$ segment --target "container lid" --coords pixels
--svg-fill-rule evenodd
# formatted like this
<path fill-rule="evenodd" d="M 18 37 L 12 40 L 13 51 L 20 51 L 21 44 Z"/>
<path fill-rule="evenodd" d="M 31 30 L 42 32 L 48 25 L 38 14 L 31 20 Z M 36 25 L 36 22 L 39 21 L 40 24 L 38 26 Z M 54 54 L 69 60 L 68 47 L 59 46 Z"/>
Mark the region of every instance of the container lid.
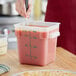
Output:
<path fill-rule="evenodd" d="M 29 31 L 33 31 L 44 32 L 48 32 L 53 30 L 60 27 L 59 26 L 60 23 L 56 22 L 46 22 L 34 21 L 29 21 L 27 22 L 26 22 L 15 24 L 15 30 L 22 30 L 26 31 L 24 30 Z"/>

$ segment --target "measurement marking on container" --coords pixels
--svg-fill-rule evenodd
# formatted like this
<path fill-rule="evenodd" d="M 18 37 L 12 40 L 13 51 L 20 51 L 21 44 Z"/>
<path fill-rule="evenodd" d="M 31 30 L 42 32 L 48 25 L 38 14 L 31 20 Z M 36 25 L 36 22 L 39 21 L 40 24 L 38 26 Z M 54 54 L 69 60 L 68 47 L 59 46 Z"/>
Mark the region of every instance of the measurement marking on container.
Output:
<path fill-rule="evenodd" d="M 32 37 L 28 37 L 31 39 L 32 39 Z"/>
<path fill-rule="evenodd" d="M 31 47 L 31 44 L 28 45 Z"/>
<path fill-rule="evenodd" d="M 31 53 L 31 47 L 32 49 L 31 43 L 31 39 L 32 39 L 31 35 L 31 31 L 29 31 L 29 44 L 30 50 L 30 54 L 28 55 L 29 54 L 24 55 L 32 58 L 37 59 L 37 57 L 36 56 L 32 56 Z M 33 48 L 37 48 L 38 47 L 34 45 Z M 25 47 L 28 47 L 27 43 L 26 45 L 25 43 Z M 28 35 L 27 35 L 27 34 L 23 36 L 27 37 Z M 32 37 L 35 39 L 37 39 L 37 37 Z M 35 32 L 37 31 L 32 31 Z M 26 32 L 26 31 L 25 30 L 25 32 Z"/>
<path fill-rule="evenodd" d="M 26 47 L 29 45 L 25 44 Z"/>
<path fill-rule="evenodd" d="M 35 48 L 37 48 L 37 46 L 32 47 Z"/>
<path fill-rule="evenodd" d="M 28 35 L 25 35 L 26 38 Z"/>
<path fill-rule="evenodd" d="M 36 59 L 37 59 L 37 57 L 33 57 Z"/>
<path fill-rule="evenodd" d="M 29 30 L 29 34 L 30 44 L 30 58 L 31 56 L 31 32 Z"/>
<path fill-rule="evenodd" d="M 26 29 L 25 32 L 27 32 Z"/>
<path fill-rule="evenodd" d="M 35 56 L 31 56 L 27 54 L 25 56 L 31 57 L 32 58 L 37 59 L 37 57 Z"/>
<path fill-rule="evenodd" d="M 35 39 L 37 39 L 37 37 L 32 37 Z"/>
<path fill-rule="evenodd" d="M 36 34 L 36 31 L 32 31 L 35 32 Z"/>
<path fill-rule="evenodd" d="M 25 56 L 29 56 L 27 53 Z"/>

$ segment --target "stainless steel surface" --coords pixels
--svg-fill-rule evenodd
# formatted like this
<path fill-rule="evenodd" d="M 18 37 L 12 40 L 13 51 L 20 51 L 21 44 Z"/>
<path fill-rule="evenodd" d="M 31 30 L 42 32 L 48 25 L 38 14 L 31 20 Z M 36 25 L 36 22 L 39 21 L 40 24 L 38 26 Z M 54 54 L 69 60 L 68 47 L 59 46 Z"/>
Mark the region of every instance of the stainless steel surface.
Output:
<path fill-rule="evenodd" d="M 2 3 L 0 3 L 0 15 L 19 15 L 15 8 L 15 1 L 6 1 Z"/>
<path fill-rule="evenodd" d="M 15 17 L 7 16 L 8 17 L 4 16 L 0 16 L 0 33 L 3 34 L 8 35 L 8 49 L 17 49 L 17 40 L 15 35 L 14 24 L 22 22 L 26 21 L 24 20 L 26 19 L 20 16 L 13 16 Z"/>
<path fill-rule="evenodd" d="M 12 24 L 12 25 L 16 23 L 22 22 L 26 21 L 24 20 L 26 19 L 20 16 L 11 17 L 10 15 L 10 17 L 6 16 L 8 17 L 2 16 L 0 18 L 0 25 L 5 25 L 9 24 L 7 25 L 11 24 Z"/>

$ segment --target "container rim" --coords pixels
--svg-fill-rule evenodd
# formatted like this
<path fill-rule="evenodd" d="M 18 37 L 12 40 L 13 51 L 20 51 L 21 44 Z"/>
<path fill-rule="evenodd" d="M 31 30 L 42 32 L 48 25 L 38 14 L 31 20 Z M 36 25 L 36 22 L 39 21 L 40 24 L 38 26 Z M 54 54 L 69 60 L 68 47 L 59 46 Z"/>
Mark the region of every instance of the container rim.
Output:
<path fill-rule="evenodd" d="M 36 21 L 26 21 L 21 23 L 15 24 L 14 25 L 16 30 L 31 30 L 36 31 L 36 30 L 41 32 L 42 30 L 42 32 L 45 31 L 53 30 L 57 28 L 59 28 L 60 23 L 58 22 L 48 22 Z M 34 27 L 36 26 L 30 26 L 30 27 L 27 25 L 34 25 L 45 26 L 50 25 L 47 27 L 36 27 L 38 26 Z"/>

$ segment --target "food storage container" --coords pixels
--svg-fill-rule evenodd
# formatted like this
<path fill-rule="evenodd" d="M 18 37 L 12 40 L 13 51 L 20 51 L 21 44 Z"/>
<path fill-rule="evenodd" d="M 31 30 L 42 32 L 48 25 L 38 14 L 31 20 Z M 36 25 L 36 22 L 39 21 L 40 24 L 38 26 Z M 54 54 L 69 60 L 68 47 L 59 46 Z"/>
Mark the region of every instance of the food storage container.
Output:
<path fill-rule="evenodd" d="M 57 37 L 60 35 L 59 30 L 59 25 L 60 23 L 49 22 L 45 22 L 35 21 L 37 22 L 33 21 L 28 21 L 30 22 L 25 22 L 17 24 L 15 24 L 15 31 L 17 38 L 18 45 L 19 57 L 20 63 L 32 64 L 37 65 L 42 65 L 42 66 L 54 61 L 56 57 L 56 51 Z"/>
<path fill-rule="evenodd" d="M 8 45 L 7 41 L 7 37 L 5 35 L 1 34 L 0 35 L 0 55 L 3 55 L 7 53 L 7 45 Z"/>

